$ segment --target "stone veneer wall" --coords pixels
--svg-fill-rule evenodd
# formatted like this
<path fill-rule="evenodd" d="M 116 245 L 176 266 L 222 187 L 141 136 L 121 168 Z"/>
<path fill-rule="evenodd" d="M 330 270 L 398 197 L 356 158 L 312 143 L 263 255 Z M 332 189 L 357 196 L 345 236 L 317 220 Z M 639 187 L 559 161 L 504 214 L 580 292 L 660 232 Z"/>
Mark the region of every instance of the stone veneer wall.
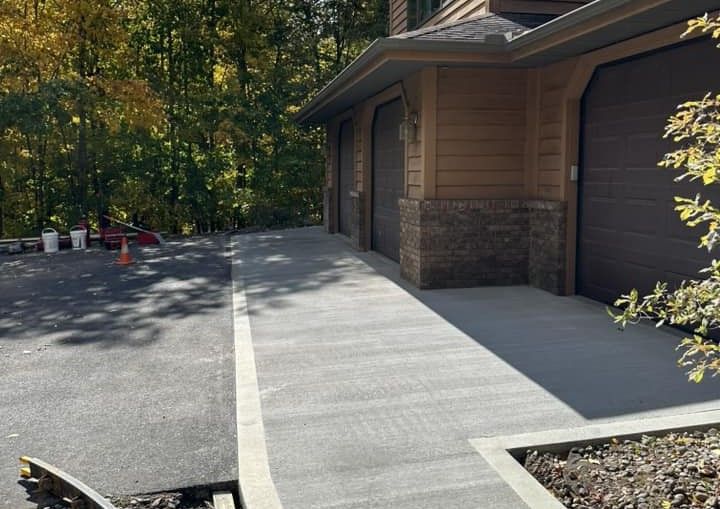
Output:
<path fill-rule="evenodd" d="M 401 225 L 400 267 L 402 276 L 420 288 L 444 288 L 499 285 L 531 284 L 555 293 L 562 293 L 564 277 L 564 239 L 565 207 L 558 202 L 515 200 L 422 200 L 402 199 L 400 203 Z"/>

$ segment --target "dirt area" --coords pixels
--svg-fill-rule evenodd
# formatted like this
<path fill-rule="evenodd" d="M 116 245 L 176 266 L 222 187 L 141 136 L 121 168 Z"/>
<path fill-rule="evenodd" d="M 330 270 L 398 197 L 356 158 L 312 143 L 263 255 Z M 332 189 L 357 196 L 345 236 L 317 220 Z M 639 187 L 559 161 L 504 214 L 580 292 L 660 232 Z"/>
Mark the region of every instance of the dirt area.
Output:
<path fill-rule="evenodd" d="M 720 433 L 715 428 L 707 431 L 672 433 L 659 437 L 644 436 L 639 440 L 612 441 L 601 445 L 573 449 L 565 456 L 529 450 L 524 463 L 526 468 L 533 475 L 569 509 L 704 509 L 720 507 Z"/>

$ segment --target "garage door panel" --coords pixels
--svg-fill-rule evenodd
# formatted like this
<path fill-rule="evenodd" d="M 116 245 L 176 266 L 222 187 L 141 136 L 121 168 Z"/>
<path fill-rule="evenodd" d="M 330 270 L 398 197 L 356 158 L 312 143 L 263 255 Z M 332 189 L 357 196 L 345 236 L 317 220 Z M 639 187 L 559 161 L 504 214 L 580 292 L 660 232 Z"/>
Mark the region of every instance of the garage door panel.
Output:
<path fill-rule="evenodd" d="M 646 237 L 645 242 L 647 242 L 648 238 L 653 239 L 662 231 L 662 224 L 658 219 L 658 209 L 657 202 L 653 200 L 647 200 L 644 204 L 637 201 L 625 200 L 623 208 L 626 212 L 623 216 L 619 218 L 620 223 L 618 227 L 627 232 L 636 235 L 642 235 Z"/>
<path fill-rule="evenodd" d="M 606 199 L 602 200 L 594 198 L 593 205 L 588 207 L 588 212 L 584 218 L 584 226 L 591 230 L 600 229 L 614 231 L 618 230 L 618 224 L 621 218 L 617 213 L 617 209 L 616 200 L 610 199 Z"/>
<path fill-rule="evenodd" d="M 675 204 L 668 200 L 663 211 L 665 215 L 664 220 L 666 228 L 667 238 L 672 241 L 684 243 L 686 247 L 699 245 L 699 239 L 704 232 L 701 227 L 689 228 L 680 220 L 678 213 L 673 210 Z M 691 251 L 686 251 L 687 256 L 692 257 L 697 254 Z M 700 252 L 703 250 L 697 250 Z"/>
<path fill-rule="evenodd" d="M 586 168 L 586 177 L 592 181 L 594 170 L 611 169 L 615 169 L 619 168 L 621 162 L 619 156 L 621 152 L 619 149 L 620 143 L 617 138 L 603 138 L 599 140 L 595 140 L 586 147 L 586 150 L 592 163 L 591 167 Z"/>
<path fill-rule="evenodd" d="M 582 275 L 585 281 L 586 287 L 599 300 L 609 303 L 613 303 L 621 294 L 617 292 L 617 288 L 625 284 L 623 272 L 619 270 L 616 261 L 611 258 L 599 257 L 592 260 L 594 268 L 592 271 L 587 271 Z"/>
<path fill-rule="evenodd" d="M 399 246 L 400 224 L 399 200 L 404 194 L 404 143 L 399 136 L 399 129 L 404 113 L 403 103 L 399 99 L 377 108 L 373 125 L 373 165 L 372 188 L 372 248 L 394 260 L 399 262 Z"/>
<path fill-rule="evenodd" d="M 667 118 L 674 112 L 677 104 L 703 95 L 702 90 L 720 91 L 720 66 L 704 67 L 703 73 L 697 71 L 698 56 L 716 60 L 718 55 L 712 41 L 696 41 L 647 56 L 598 69 L 583 100 L 583 130 L 579 208 L 577 292 L 609 303 L 635 286 L 644 292 L 650 291 L 659 279 L 676 285 L 683 279 L 696 276 L 699 269 L 709 264 L 710 257 L 707 252 L 696 248 L 701 229 L 691 230 L 682 224 L 674 210 L 674 195 L 693 196 L 699 191 L 710 192 L 699 183 L 674 183 L 679 172 L 657 167 L 664 154 L 675 147 L 671 142 L 662 138 Z M 720 202 L 720 194 L 713 189 L 709 196 L 713 202 Z"/>
<path fill-rule="evenodd" d="M 595 132 L 600 135 L 617 135 L 619 127 L 625 123 L 623 115 L 625 109 L 620 105 L 608 105 L 597 108 L 587 115 L 587 128 L 591 128 Z"/>
<path fill-rule="evenodd" d="M 617 230 L 599 227 L 587 228 L 587 234 L 583 240 L 583 247 L 587 252 L 589 257 L 598 258 L 593 253 L 602 251 L 602 256 L 614 257 L 613 253 L 607 253 L 602 250 L 602 247 L 608 244 L 617 244 L 618 233 Z"/>
<path fill-rule="evenodd" d="M 614 73 L 599 73 L 594 76 L 595 86 L 604 90 L 606 93 L 586 97 L 585 102 L 587 109 L 587 115 L 588 121 L 592 123 L 594 120 L 594 116 L 601 112 L 606 107 L 613 106 L 621 102 L 620 98 L 625 94 L 626 85 L 624 72 L 618 72 Z"/>
<path fill-rule="evenodd" d="M 627 139 L 626 155 L 625 162 L 628 168 L 635 169 L 647 169 L 654 172 L 658 168 L 657 164 L 663 157 L 670 147 L 668 142 L 662 138 L 663 129 L 665 124 L 665 118 L 657 124 L 653 123 L 649 126 L 644 128 L 644 132 L 630 134 Z"/>
<path fill-rule="evenodd" d="M 604 168 L 599 170 L 585 172 L 584 176 L 588 188 L 592 188 L 593 193 L 590 197 L 591 199 L 610 198 L 614 198 L 616 195 L 615 186 L 613 183 L 613 172 L 617 170 Z"/>
<path fill-rule="evenodd" d="M 674 66 L 670 80 L 672 93 L 677 96 L 682 96 L 686 98 L 698 98 L 709 92 L 717 93 L 720 89 L 720 77 L 715 73 L 710 73 L 707 65 L 698 65 L 699 62 L 717 62 L 718 58 L 718 49 L 711 44 L 698 44 L 693 51 L 693 57 L 673 62 Z"/>
<path fill-rule="evenodd" d="M 663 267 L 663 263 L 667 254 L 653 248 L 657 247 L 654 235 L 647 235 L 624 231 L 618 238 L 622 247 L 615 249 L 615 257 L 623 262 L 635 267 L 640 266 L 649 269 L 658 269 Z"/>
<path fill-rule="evenodd" d="M 622 68 L 618 67 L 616 71 L 622 73 L 626 82 L 622 102 L 627 103 L 646 100 L 661 100 L 671 95 L 671 82 L 667 77 L 672 73 L 675 62 L 668 61 L 663 52 L 657 52 L 621 64 Z M 628 86 L 641 83 L 643 86 Z M 655 77 L 662 77 L 656 80 Z"/>

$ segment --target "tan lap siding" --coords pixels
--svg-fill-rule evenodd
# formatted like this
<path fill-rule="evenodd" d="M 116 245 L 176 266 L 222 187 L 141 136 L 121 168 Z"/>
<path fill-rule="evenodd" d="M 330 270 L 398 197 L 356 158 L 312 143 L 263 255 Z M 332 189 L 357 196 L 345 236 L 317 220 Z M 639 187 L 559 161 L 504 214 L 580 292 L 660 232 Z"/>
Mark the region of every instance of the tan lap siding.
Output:
<path fill-rule="evenodd" d="M 408 28 L 407 25 L 408 16 L 407 7 L 407 0 L 390 0 L 390 24 L 389 29 L 390 35 L 394 35 L 406 32 Z"/>
<path fill-rule="evenodd" d="M 362 171 L 363 165 L 362 137 L 363 133 L 360 114 L 354 118 L 355 162 L 355 190 L 363 190 L 363 175 Z"/>
<path fill-rule="evenodd" d="M 486 0 L 453 0 L 436 14 L 423 23 L 421 27 L 427 27 L 437 25 L 442 23 L 464 19 L 487 12 Z"/>
<path fill-rule="evenodd" d="M 414 135 L 409 129 L 406 145 L 406 183 L 407 197 L 421 199 L 423 194 L 422 189 L 423 182 L 422 173 L 422 135 L 421 126 L 422 122 L 418 122 L 418 126 Z M 409 118 L 415 113 L 420 112 L 421 102 L 421 73 L 417 73 L 404 80 L 404 86 L 408 101 L 410 105 Z"/>
<path fill-rule="evenodd" d="M 493 69 L 440 69 L 438 77 L 437 155 L 437 199 L 462 198 L 524 198 L 524 176 L 526 100 L 527 74 L 525 70 Z"/>
<path fill-rule="evenodd" d="M 566 61 L 544 68 L 540 72 L 540 92 L 539 131 L 537 169 L 537 195 L 539 199 L 562 200 L 562 181 L 564 174 L 561 167 L 562 163 L 562 150 L 564 123 L 564 100 L 567 83 L 575 65 L 575 61 Z"/>

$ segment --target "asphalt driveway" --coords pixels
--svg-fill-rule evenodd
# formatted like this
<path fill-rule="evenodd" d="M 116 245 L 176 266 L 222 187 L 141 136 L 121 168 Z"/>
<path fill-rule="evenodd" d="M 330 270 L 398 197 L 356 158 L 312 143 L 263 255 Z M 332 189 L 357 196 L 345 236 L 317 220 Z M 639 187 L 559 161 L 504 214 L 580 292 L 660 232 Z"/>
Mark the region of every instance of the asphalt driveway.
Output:
<path fill-rule="evenodd" d="M 595 423 L 697 412 L 720 408 L 720 387 L 715 379 L 698 386 L 687 382 L 682 370 L 675 367 L 677 336 L 642 325 L 620 333 L 609 319 L 602 305 L 579 298 L 557 297 L 529 287 L 484 288 L 419 292 L 398 279 L 398 266 L 377 254 L 356 252 L 344 241 L 314 228 L 237 237 L 236 258 L 254 350 L 270 475 L 284 509 L 333 508 L 473 508 L 518 509 L 526 506 L 468 443 L 468 439 L 574 427 Z"/>
<path fill-rule="evenodd" d="M 112 265 L 117 253 L 97 249 L 83 253 L 63 251 L 55 255 L 35 254 L 0 258 L 0 508 L 32 507 L 17 479 L 18 455 L 36 456 L 71 473 L 102 493 L 128 494 L 235 480 L 237 468 L 230 265 L 224 237 L 207 237 L 142 249 L 132 249 L 138 263 L 128 268 Z"/>

